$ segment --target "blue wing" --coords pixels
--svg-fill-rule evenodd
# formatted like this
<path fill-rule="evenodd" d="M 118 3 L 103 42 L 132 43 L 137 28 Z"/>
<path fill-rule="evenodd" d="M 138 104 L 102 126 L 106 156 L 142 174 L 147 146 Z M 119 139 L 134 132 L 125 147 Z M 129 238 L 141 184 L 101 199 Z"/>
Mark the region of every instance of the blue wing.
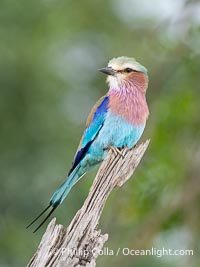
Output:
<path fill-rule="evenodd" d="M 108 96 L 103 96 L 95 105 L 91 111 L 87 121 L 86 126 L 87 127 L 85 130 L 82 138 L 77 152 L 74 159 L 71 170 L 70 169 L 69 174 L 73 171 L 84 157 L 86 153 L 98 134 L 102 127 L 104 123 L 106 112 L 107 114 L 109 98 Z"/>

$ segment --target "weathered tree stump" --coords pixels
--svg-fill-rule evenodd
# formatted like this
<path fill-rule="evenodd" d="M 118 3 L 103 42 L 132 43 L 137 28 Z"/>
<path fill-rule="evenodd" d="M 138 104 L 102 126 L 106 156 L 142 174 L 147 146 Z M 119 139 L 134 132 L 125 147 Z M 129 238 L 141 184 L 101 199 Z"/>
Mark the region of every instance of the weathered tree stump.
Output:
<path fill-rule="evenodd" d="M 83 266 L 92 267 L 96 266 L 96 259 L 105 242 L 108 240 L 108 234 L 101 234 L 101 230 L 97 228 L 102 211 L 108 197 L 113 189 L 118 186 L 122 186 L 131 176 L 137 167 L 143 156 L 149 144 L 149 139 L 147 141 L 129 150 L 125 148 L 121 151 L 121 155 L 110 150 L 105 160 L 101 165 L 82 208 L 78 211 L 66 230 L 62 225 L 56 225 L 56 220 L 55 218 L 50 222 L 37 250 L 35 254 L 27 265 L 29 267 L 54 267 L 79 267 Z"/>

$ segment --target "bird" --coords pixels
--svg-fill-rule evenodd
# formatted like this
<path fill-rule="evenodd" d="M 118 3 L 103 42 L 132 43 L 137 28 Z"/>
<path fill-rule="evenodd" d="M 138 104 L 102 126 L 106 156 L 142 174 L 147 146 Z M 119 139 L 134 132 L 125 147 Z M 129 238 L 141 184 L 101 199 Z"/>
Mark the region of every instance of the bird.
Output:
<path fill-rule="evenodd" d="M 106 67 L 99 69 L 99 71 L 107 75 L 108 92 L 98 100 L 92 109 L 86 122 L 86 127 L 82 137 L 73 161 L 72 166 L 65 180 L 57 190 L 53 193 L 48 206 L 26 227 L 28 228 L 44 214 L 47 210 L 51 208 L 50 211 L 44 219 L 34 231 L 34 233 L 40 228 L 55 210 L 64 200 L 77 181 L 98 164 L 104 160 L 110 148 L 111 149 L 120 154 L 120 150 L 126 146 L 129 150 L 136 145 L 144 130 L 149 114 L 148 105 L 146 99 L 146 92 L 148 85 L 148 76 L 147 69 L 133 58 L 124 56 L 121 56 L 111 59 Z"/>

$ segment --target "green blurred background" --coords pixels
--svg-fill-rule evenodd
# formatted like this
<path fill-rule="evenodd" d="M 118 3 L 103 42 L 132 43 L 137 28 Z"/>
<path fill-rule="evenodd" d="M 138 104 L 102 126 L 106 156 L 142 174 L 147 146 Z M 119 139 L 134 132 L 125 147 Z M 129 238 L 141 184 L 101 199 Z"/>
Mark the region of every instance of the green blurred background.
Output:
<path fill-rule="evenodd" d="M 131 249 L 142 248 L 194 249 L 194 256 L 149 257 L 145 256 L 100 256 L 97 261 L 97 266 L 126 266 L 149 267 L 162 266 L 166 267 L 187 266 L 195 267 L 200 266 L 200 174 L 200 145 L 199 141 L 200 127 L 200 1 L 168 0 L 164 1 L 160 0 L 90 0 L 81 1 L 59 0 L 0 0 L 0 108 L 1 124 L 0 139 L 1 153 L 0 168 L 1 172 L 0 217 L 0 267 L 20 267 L 26 264 L 35 251 L 47 224 L 36 235 L 25 227 L 47 204 L 52 193 L 59 186 L 70 167 L 83 130 L 88 113 L 96 100 L 106 92 L 105 77 L 96 70 L 107 65 L 108 60 L 115 56 L 127 56 L 134 57 L 148 68 L 150 81 L 147 96 L 150 112 L 150 117 L 142 139 L 151 138 L 150 146 L 134 176 L 124 187 L 114 191 L 108 201 L 102 216 L 100 226 L 103 232 L 109 232 L 109 241 L 105 244 L 110 249 L 127 247 Z M 82 205 L 96 172 L 92 171 L 74 187 L 67 199 L 55 214 L 58 222 L 67 226 L 76 212 Z"/>

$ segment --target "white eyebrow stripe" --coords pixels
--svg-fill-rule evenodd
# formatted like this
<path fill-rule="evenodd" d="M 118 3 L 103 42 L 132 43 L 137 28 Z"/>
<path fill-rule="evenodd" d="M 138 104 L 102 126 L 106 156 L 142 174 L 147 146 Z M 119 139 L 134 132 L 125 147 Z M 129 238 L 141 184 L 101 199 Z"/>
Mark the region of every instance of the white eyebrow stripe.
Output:
<path fill-rule="evenodd" d="M 138 68 L 140 67 L 135 64 L 135 65 L 128 63 L 130 64 L 120 64 L 114 63 L 112 64 L 108 64 L 108 67 L 110 67 L 117 71 L 121 72 L 125 70 L 127 68 L 129 68 L 133 70 L 134 71 L 139 71 L 137 72 L 142 71 Z"/>

